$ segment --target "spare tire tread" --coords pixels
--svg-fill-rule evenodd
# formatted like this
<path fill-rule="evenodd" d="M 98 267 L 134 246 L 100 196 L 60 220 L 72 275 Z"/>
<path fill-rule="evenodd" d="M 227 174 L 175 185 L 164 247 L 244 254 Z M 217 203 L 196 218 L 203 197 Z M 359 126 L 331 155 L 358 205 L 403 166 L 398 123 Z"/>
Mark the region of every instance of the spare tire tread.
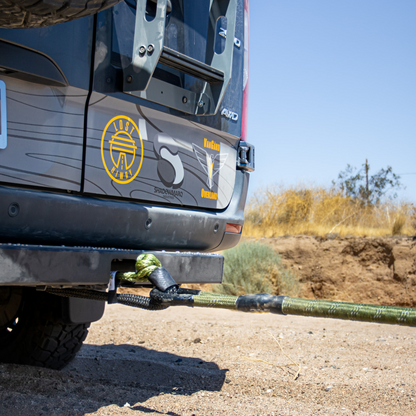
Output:
<path fill-rule="evenodd" d="M 45 27 L 74 20 L 83 17 L 89 16 L 111 7 L 122 1 L 120 0 L 0 0 L 0 28 L 34 28 Z"/>

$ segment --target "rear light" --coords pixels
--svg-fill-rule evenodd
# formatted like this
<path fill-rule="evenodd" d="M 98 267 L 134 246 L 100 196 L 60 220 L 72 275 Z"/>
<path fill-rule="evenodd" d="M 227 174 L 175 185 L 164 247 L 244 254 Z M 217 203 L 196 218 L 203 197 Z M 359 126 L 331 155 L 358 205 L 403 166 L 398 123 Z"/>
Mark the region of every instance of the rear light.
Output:
<path fill-rule="evenodd" d="M 240 234 L 242 230 L 242 225 L 237 224 L 233 224 L 227 223 L 225 228 L 225 232 L 228 233 Z"/>
<path fill-rule="evenodd" d="M 241 135 L 241 139 L 245 141 L 247 140 L 247 129 L 248 107 L 249 78 L 249 0 L 244 0 L 244 55 L 243 78 L 243 103 L 242 114 Z"/>

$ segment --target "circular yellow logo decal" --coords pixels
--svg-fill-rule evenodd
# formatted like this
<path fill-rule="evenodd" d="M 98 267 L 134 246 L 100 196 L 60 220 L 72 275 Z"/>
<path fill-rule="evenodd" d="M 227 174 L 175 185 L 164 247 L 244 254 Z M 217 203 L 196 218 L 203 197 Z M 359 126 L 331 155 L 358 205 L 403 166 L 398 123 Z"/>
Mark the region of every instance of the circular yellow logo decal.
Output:
<path fill-rule="evenodd" d="M 143 142 L 138 128 L 132 119 L 126 116 L 116 116 L 108 122 L 102 134 L 101 147 L 101 154 L 104 167 L 109 176 L 116 182 L 122 184 L 126 184 L 132 181 L 138 174 L 141 168 L 143 160 Z"/>

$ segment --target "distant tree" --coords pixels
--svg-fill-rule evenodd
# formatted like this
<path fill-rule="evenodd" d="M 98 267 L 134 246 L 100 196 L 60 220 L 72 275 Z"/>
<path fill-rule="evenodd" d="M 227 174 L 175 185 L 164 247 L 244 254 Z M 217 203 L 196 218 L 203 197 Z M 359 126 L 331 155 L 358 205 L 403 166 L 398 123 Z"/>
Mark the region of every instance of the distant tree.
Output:
<path fill-rule="evenodd" d="M 359 200 L 365 205 L 375 205 L 379 203 L 382 197 L 392 190 L 398 190 L 402 188 L 400 177 L 392 171 L 392 167 L 388 166 L 386 169 L 382 169 L 374 175 L 370 176 L 369 175 L 370 166 L 366 158 L 366 161 L 359 170 L 348 164 L 345 170 L 340 172 L 336 181 L 332 181 L 333 185 L 337 187 L 347 196 Z M 397 198 L 397 193 L 392 193 L 389 198 Z"/>

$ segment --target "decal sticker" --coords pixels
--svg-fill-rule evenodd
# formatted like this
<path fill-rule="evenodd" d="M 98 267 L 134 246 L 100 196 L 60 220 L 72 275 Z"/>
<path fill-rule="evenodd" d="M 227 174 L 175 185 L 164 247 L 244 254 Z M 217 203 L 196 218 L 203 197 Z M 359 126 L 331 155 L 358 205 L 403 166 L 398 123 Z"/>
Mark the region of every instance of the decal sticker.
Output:
<path fill-rule="evenodd" d="M 220 150 L 220 144 L 215 142 L 214 140 L 210 141 L 208 141 L 205 137 L 204 140 L 204 147 L 207 148 L 218 151 Z"/>
<path fill-rule="evenodd" d="M 159 194 L 161 194 L 168 197 L 169 198 L 173 198 L 177 197 L 178 198 L 182 198 L 183 196 L 183 192 L 178 190 L 166 189 L 154 186 L 154 193 Z"/>
<path fill-rule="evenodd" d="M 108 122 L 103 132 L 101 142 L 101 155 L 103 164 L 108 175 L 116 182 L 120 184 L 126 184 L 134 180 L 141 168 L 143 160 L 143 142 L 138 128 L 132 119 L 126 116 L 116 116 Z M 104 150 L 109 147 L 109 151 Z"/>
<path fill-rule="evenodd" d="M 228 154 L 223 153 L 219 153 L 215 155 L 209 153 L 204 149 L 192 143 L 193 150 L 199 162 L 206 173 L 208 177 L 207 180 L 207 185 L 211 191 L 214 184 L 213 179 L 220 170 L 224 165 L 227 159 Z M 213 148 L 210 146 L 216 146 L 215 141 L 210 142 L 206 139 L 204 139 L 204 147 Z M 201 197 L 206 198 L 208 196 L 202 196 L 202 190 L 201 192 Z M 213 199 L 217 199 L 212 196 L 207 198 Z M 219 151 L 219 144 L 218 149 Z"/>
<path fill-rule="evenodd" d="M 178 188 L 182 185 L 184 178 L 184 169 L 182 161 L 178 153 L 178 143 L 173 138 L 168 135 L 163 133 L 159 133 L 154 137 L 153 146 L 154 152 L 158 160 L 157 171 L 159 178 L 166 187 Z"/>
<path fill-rule="evenodd" d="M 211 199 L 217 200 L 217 194 L 218 193 L 214 192 L 207 191 L 202 188 L 201 191 L 201 196 L 202 198 Z"/>

